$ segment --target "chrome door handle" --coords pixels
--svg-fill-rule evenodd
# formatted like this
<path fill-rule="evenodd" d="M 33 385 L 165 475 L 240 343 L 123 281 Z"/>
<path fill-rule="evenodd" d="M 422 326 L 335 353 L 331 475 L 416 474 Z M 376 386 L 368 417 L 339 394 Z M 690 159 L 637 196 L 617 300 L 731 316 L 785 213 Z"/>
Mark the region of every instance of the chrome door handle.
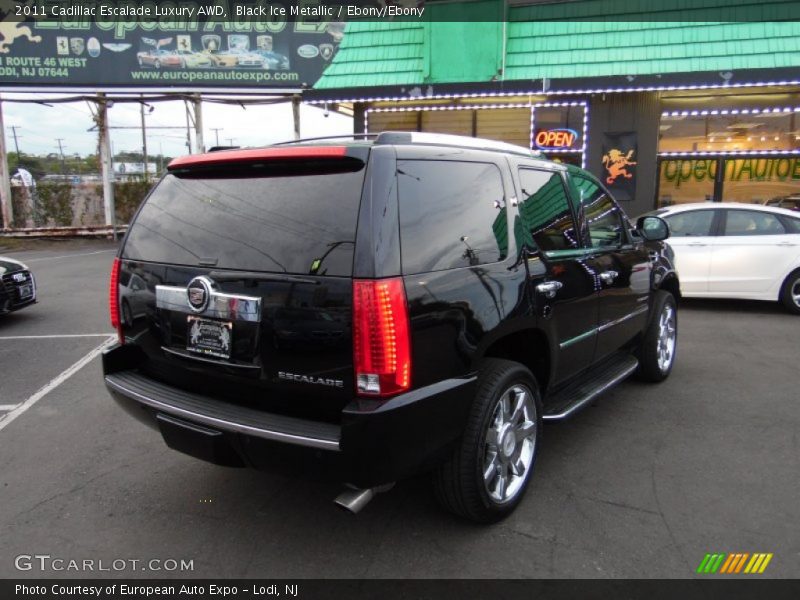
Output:
<path fill-rule="evenodd" d="M 784 247 L 792 247 L 796 246 L 796 244 L 786 241 L 781 242 L 777 243 L 777 246 Z"/>
<path fill-rule="evenodd" d="M 703 243 L 699 242 L 691 242 L 693 243 L 688 243 L 687 246 L 692 247 L 706 247 L 708 244 Z"/>
<path fill-rule="evenodd" d="M 558 281 L 548 281 L 536 285 L 536 291 L 542 294 L 548 298 L 552 298 L 556 296 L 557 291 L 563 287 L 562 283 Z"/>
<path fill-rule="evenodd" d="M 617 271 L 609 270 L 599 274 L 600 279 L 605 283 L 609 284 L 613 282 L 617 278 L 619 274 Z"/>

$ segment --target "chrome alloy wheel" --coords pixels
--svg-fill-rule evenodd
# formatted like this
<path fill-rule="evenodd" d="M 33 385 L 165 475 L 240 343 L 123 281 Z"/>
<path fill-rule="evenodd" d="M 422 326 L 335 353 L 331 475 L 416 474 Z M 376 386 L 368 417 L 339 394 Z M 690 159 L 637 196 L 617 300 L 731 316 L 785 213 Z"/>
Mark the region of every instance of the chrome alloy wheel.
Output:
<path fill-rule="evenodd" d="M 673 361 L 676 342 L 676 324 L 675 311 L 673 306 L 666 304 L 659 318 L 659 328 L 657 346 L 658 366 L 662 373 L 666 373 L 669 369 Z"/>
<path fill-rule="evenodd" d="M 790 294 L 793 302 L 794 302 L 795 306 L 800 307 L 800 277 L 792 283 L 790 290 Z"/>
<path fill-rule="evenodd" d="M 484 448 L 483 476 L 485 488 L 492 501 L 498 504 L 504 504 L 514 499 L 523 487 L 531 469 L 535 452 L 537 429 L 536 404 L 531 390 L 526 385 L 516 384 L 502 394 L 495 407 L 486 433 Z"/>

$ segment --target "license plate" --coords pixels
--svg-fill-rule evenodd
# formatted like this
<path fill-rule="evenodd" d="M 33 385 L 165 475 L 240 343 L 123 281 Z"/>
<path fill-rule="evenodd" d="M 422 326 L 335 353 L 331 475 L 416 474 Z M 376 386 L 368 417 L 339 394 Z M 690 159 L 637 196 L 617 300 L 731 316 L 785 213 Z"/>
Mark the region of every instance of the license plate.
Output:
<path fill-rule="evenodd" d="M 21 299 L 26 299 L 30 298 L 33 294 L 33 289 L 31 283 L 19 286 L 19 294 Z"/>
<path fill-rule="evenodd" d="M 196 353 L 222 358 L 229 359 L 231 354 L 232 338 L 232 322 L 216 321 L 193 316 L 187 316 L 187 350 Z"/>

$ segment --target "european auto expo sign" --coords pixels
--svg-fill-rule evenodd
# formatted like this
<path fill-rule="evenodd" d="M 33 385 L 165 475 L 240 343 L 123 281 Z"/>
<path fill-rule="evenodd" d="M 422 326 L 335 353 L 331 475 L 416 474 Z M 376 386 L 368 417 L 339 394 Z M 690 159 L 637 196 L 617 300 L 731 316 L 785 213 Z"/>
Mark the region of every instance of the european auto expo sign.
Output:
<path fill-rule="evenodd" d="M 729 159 L 725 160 L 724 172 L 723 177 L 724 181 L 769 181 L 800 180 L 800 159 L 793 157 L 781 158 L 759 158 Z M 717 172 L 717 159 L 683 159 L 679 160 L 663 160 L 662 165 L 662 179 L 677 188 L 683 183 L 692 182 L 715 181 Z"/>
<path fill-rule="evenodd" d="M 15 4 L 2 3 L 0 29 L 0 87 L 127 87 L 200 89 L 207 88 L 270 88 L 297 89 L 313 85 L 333 58 L 344 35 L 344 24 L 332 10 L 329 0 L 325 5 L 313 0 L 267 2 L 258 0 L 218 0 L 170 2 L 27 0 Z"/>

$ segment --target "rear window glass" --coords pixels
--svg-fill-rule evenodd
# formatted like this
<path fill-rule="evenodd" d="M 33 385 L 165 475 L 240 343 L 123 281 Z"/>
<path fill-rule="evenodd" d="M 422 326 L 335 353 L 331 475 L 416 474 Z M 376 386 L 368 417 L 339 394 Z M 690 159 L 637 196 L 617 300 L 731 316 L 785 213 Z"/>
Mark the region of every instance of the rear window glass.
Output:
<path fill-rule="evenodd" d="M 800 233 L 800 218 L 786 217 L 781 217 L 783 222 L 786 227 L 788 233 Z"/>
<path fill-rule="evenodd" d="M 757 211 L 743 210 L 726 210 L 725 236 L 747 236 L 770 235 L 778 235 L 786 233 L 786 229 L 776 215 Z"/>
<path fill-rule="evenodd" d="M 501 173 L 495 164 L 474 162 L 398 160 L 399 209 L 401 229 L 401 252 L 404 273 L 411 274 L 498 262 L 508 255 L 508 232 L 507 217 Z"/>
<path fill-rule="evenodd" d="M 167 175 L 147 200 L 132 226 L 123 254 L 125 258 L 182 265 L 200 265 L 245 270 L 340 276 L 351 276 L 355 235 L 364 171 L 362 164 L 360 169 L 325 173 L 305 173 L 295 176 L 254 176 L 250 173 L 234 173 L 229 176 L 209 172 L 196 174 Z"/>

